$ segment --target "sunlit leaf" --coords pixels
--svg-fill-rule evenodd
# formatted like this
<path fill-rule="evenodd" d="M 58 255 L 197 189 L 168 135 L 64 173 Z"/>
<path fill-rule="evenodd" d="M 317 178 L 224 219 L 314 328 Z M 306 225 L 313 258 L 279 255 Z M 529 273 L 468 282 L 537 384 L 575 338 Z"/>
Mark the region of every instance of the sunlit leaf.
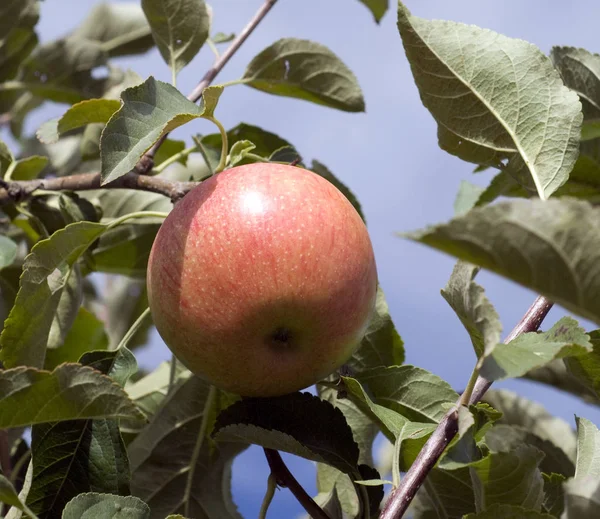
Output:
<path fill-rule="evenodd" d="M 121 496 L 91 492 L 81 494 L 75 497 L 66 505 L 62 515 L 62 519 L 114 519 L 118 518 L 129 519 L 150 519 L 150 508 L 141 500 L 132 496 Z"/>
<path fill-rule="evenodd" d="M 0 270 L 12 264 L 16 257 L 18 248 L 16 243 L 12 240 L 5 236 L 0 236 Z"/>

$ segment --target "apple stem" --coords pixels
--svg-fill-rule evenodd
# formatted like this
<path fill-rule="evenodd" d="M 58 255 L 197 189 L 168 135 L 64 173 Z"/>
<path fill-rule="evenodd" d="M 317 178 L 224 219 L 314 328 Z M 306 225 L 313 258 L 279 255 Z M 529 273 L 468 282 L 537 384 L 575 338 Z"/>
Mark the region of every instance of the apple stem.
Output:
<path fill-rule="evenodd" d="M 397 488 L 393 490 L 381 514 L 378 519 L 398 519 L 402 518 L 417 492 L 449 444 L 458 432 L 458 414 L 456 405 L 444 416 L 431 436 L 427 441 Z M 538 296 L 521 320 L 504 341 L 505 344 L 523 333 L 536 332 L 554 304 L 542 296 Z M 468 404 L 474 404 L 479 402 L 492 383 L 483 377 L 478 376 L 469 399 Z"/>
<path fill-rule="evenodd" d="M 328 515 L 312 498 L 300 484 L 291 473 L 285 464 L 278 451 L 273 449 L 263 448 L 265 455 L 272 473 L 278 485 L 285 488 L 289 488 L 292 493 L 310 516 L 312 519 L 331 519 Z"/>

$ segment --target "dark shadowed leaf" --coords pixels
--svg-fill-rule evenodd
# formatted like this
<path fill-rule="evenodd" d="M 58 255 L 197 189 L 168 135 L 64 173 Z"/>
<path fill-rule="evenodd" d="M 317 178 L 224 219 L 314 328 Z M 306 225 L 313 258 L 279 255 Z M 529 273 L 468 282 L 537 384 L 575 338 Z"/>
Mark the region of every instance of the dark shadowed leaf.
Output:
<path fill-rule="evenodd" d="M 580 478 L 574 478 L 567 481 L 563 484 L 565 495 L 565 515 L 566 519 L 595 519 L 600 516 L 600 479 L 592 476 L 587 476 Z"/>
<path fill-rule="evenodd" d="M 573 356 L 585 355 L 593 350 L 590 338 L 574 319 L 567 317 L 562 317 L 549 331 L 542 333 L 535 332 L 522 334 L 506 344 L 499 344 L 484 362 L 480 374 L 491 381 L 521 376 L 533 369 L 542 366 L 555 359 Z"/>
<path fill-rule="evenodd" d="M 522 40 L 509 38 L 485 29 L 449 21 L 427 20 L 412 16 L 403 4 L 399 1 L 398 14 L 398 26 L 409 62 L 423 102 L 435 119 L 443 134 L 439 140 L 443 148 L 465 160 L 477 163 L 498 166 L 501 159 L 508 159 L 508 167 L 523 182 L 521 170 L 527 171 L 527 184 L 531 179 L 540 197 L 545 200 L 566 181 L 578 155 L 578 145 L 582 118 L 580 102 L 576 94 L 564 86 L 548 58 L 535 46 Z"/>
<path fill-rule="evenodd" d="M 122 496 L 91 492 L 81 494 L 75 497 L 68 503 L 63 512 L 62 519 L 144 519 L 150 519 L 150 508 L 141 500 L 132 496 Z"/>
<path fill-rule="evenodd" d="M 285 38 L 278 41 L 258 54 L 247 67 L 243 77 L 244 83 L 252 87 L 272 94 L 302 99 L 341 110 L 352 112 L 361 112 L 366 109 L 362 93 L 355 76 L 339 58 L 325 46 L 311 41 L 292 38 Z"/>
<path fill-rule="evenodd" d="M 62 364 L 51 372 L 22 367 L 0 371 L 0 428 L 10 428 L 54 421 L 92 418 L 120 418 L 143 419 L 142 415 L 124 391 L 109 378 L 90 367 L 73 364 Z M 52 399 L 48 400 L 48 395 L 55 395 Z"/>
<path fill-rule="evenodd" d="M 564 510 L 564 492 L 563 483 L 567 478 L 561 474 L 551 473 L 553 474 L 543 474 L 542 475 L 544 479 L 544 499 L 542 507 L 543 511 L 557 518 L 560 518 Z"/>
<path fill-rule="evenodd" d="M 469 335 L 477 357 L 484 355 L 489 355 L 500 341 L 502 326 L 498 315 L 494 307 L 485 294 L 485 290 L 479 285 L 473 281 L 479 270 L 476 266 L 460 260 L 456 265 L 446 286 L 440 293 L 455 312 Z"/>
<path fill-rule="evenodd" d="M 203 0 L 142 0 L 142 7 L 152 30 L 152 35 L 164 60 L 176 74 L 193 59 L 209 37 L 211 22 L 211 13 L 210 9 Z"/>
<path fill-rule="evenodd" d="M 78 222 L 54 233 L 51 237 L 36 244 L 25 260 L 23 274 L 20 280 L 20 287 L 16 300 L 0 337 L 0 358 L 7 368 L 22 365 L 41 367 L 44 363 L 45 352 L 52 323 L 73 266 L 75 262 L 105 229 L 105 225 L 89 222 Z"/>
<path fill-rule="evenodd" d="M 593 275 L 600 264 L 598 257 L 600 250 L 600 210 L 585 202 L 569 199 L 547 200 L 516 200 L 478 208 L 445 224 L 407 235 L 410 238 L 495 272 L 547 296 L 551 300 L 591 320 L 600 322 L 600 276 Z"/>
<path fill-rule="evenodd" d="M 162 519 L 170 513 L 179 513 L 197 519 L 242 519 L 233 502 L 231 494 L 231 465 L 235 456 L 245 449 L 246 445 L 235 443 L 213 443 L 206 435 L 211 432 L 213 416 L 232 400 L 217 390 L 211 403 L 209 386 L 198 377 L 191 377 L 185 381 L 180 382 L 163 403 L 150 423 L 129 446 L 129 453 L 132 470 L 132 493 L 146 501 L 151 508 L 151 519 Z"/>
<path fill-rule="evenodd" d="M 504 414 L 497 423 L 520 426 L 531 433 L 560 447 L 567 455 L 569 459 L 575 460 L 576 438 L 572 427 L 565 421 L 548 413 L 541 405 L 507 390 L 492 390 L 487 392 L 483 400 Z"/>
<path fill-rule="evenodd" d="M 77 128 L 94 123 L 107 123 L 113 113 L 119 109 L 121 105 L 119 101 L 112 99 L 88 99 L 80 102 L 69 108 L 62 117 L 48 121 L 41 126 L 37 133 L 38 138 L 43 142 L 48 144 L 53 143 L 58 141 L 60 135 Z"/>
<path fill-rule="evenodd" d="M 428 481 L 423 487 L 419 507 L 424 511 L 426 510 L 435 515 L 416 515 L 420 518 L 430 518 L 444 517 L 461 517 L 465 514 L 475 510 L 473 489 L 468 467 L 462 467 L 454 470 L 445 470 L 435 467 L 429 474 Z"/>
<path fill-rule="evenodd" d="M 166 139 L 161 146 L 154 156 L 154 161 L 156 165 L 160 164 L 174 155 L 184 150 L 185 148 L 185 142 L 180 140 Z M 188 156 L 178 158 L 177 162 L 178 162 L 185 166 L 187 163 Z"/>
<path fill-rule="evenodd" d="M 0 40 L 4 40 L 9 34 L 14 29 L 24 25 L 32 27 L 36 24 L 39 13 L 39 4 L 38 0 L 5 0 L 0 7 Z"/>
<path fill-rule="evenodd" d="M 91 40 L 99 43 L 102 49 L 111 57 L 142 53 L 154 46 L 150 28 L 142 10 L 137 3 L 129 3 L 103 2 L 94 6 L 84 21 L 71 35 L 75 38 Z"/>
<path fill-rule="evenodd" d="M 102 179 L 105 184 L 131 171 L 141 157 L 159 138 L 164 133 L 170 131 L 194 119 L 212 114 L 223 87 L 208 87 L 203 94 L 204 103 L 200 107 L 189 100 L 174 87 L 151 77 L 141 84 L 124 90 L 122 94 L 123 106 L 111 117 L 101 136 Z"/>
<path fill-rule="evenodd" d="M 553 516 L 534 510 L 524 508 L 524 507 L 506 504 L 496 504 L 485 510 L 478 513 L 465 515 L 463 519 L 552 519 Z"/>
<path fill-rule="evenodd" d="M 347 474 L 355 474 L 357 470 L 359 451 L 350 429 L 341 411 L 327 402 L 307 393 L 295 393 L 281 397 L 261 398 L 250 398 L 237 402 L 225 410 L 218 416 L 213 435 L 219 441 L 229 441 L 258 444 L 264 447 L 287 452 L 315 461 L 326 463 Z"/>
<path fill-rule="evenodd" d="M 41 517 L 57 517 L 68 502 L 79 494 L 87 492 L 101 492 L 119 495 L 129 495 L 129 463 L 117 420 L 102 419 L 70 420 L 54 423 L 34 425 L 32 429 L 33 479 L 27 502 L 30 507 Z M 86 353 L 81 358 L 81 363 L 109 376 L 116 382 L 122 386 L 137 369 L 137 364 L 132 354 L 125 348 L 114 351 L 97 351 Z"/>
<path fill-rule="evenodd" d="M 35 517 L 33 513 L 20 498 L 11 481 L 4 476 L 0 474 L 0 502 L 16 508 L 17 509 L 24 512 L 27 517 Z"/>

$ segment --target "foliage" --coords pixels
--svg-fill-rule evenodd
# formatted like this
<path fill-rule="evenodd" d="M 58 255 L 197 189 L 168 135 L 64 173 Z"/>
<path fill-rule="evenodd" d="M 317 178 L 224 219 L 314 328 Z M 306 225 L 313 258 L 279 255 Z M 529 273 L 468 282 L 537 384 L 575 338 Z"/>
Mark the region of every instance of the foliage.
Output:
<path fill-rule="evenodd" d="M 448 222 L 403 235 L 459 259 L 442 295 L 464 327 L 474 350 L 473 375 L 462 398 L 445 380 L 419 367 L 404 364 L 404 344 L 394 324 L 380 286 L 374 315 L 357 350 L 342 370 L 319 382 L 316 396 L 303 392 L 279 397 L 246 399 L 213 388 L 173 360 L 150 373 L 138 373 L 134 352 L 148 341 L 150 326 L 144 277 L 151 245 L 166 213 L 196 183 L 222 169 L 253 162 L 300 163 L 336 185 L 365 219 L 357 197 L 318 159 L 307 163 L 288 139 L 244 121 L 227 131 L 217 119 L 222 92 L 236 84 L 346 112 L 364 112 L 366 103 L 357 78 L 339 56 L 318 42 L 285 37 L 254 53 L 240 79 L 219 86 L 215 79 L 226 61 L 221 57 L 189 96 L 177 90 L 176 77 L 200 51 L 230 43 L 232 55 L 275 2 L 267 1 L 241 37 L 214 32 L 212 7 L 203 0 L 156 0 L 98 4 L 78 28 L 54 42 L 39 42 L 36 31 L 41 0 L 5 0 L 0 7 L 0 119 L 19 146 L 12 150 L 0 140 L 0 467 L 0 512 L 5 518 L 241 518 L 230 494 L 233 459 L 251 444 L 291 453 L 316 463 L 318 503 L 331 518 L 385 518 L 384 491 L 401 484 L 400 473 L 418 465 L 420 449 L 448 422 L 454 425 L 426 480 L 414 487 L 413 517 L 518 518 L 595 518 L 600 512 L 600 432 L 595 424 L 579 416 L 572 425 L 553 417 L 538 405 L 507 391 L 492 391 L 470 402 L 475 381 L 524 377 L 549 383 L 599 405 L 600 399 L 600 330 L 586 330 L 572 317 L 565 317 L 539 333 L 539 322 L 502 344 L 500 316 L 475 278 L 482 267 L 535 291 L 579 316 L 600 324 L 600 62 L 600 56 L 583 49 L 555 46 L 548 57 L 530 43 L 462 23 L 418 18 L 398 1 L 398 29 L 422 102 L 437 124 L 440 148 L 495 174 L 487 187 L 462 182 L 455 204 L 456 216 Z M 172 85 L 119 68 L 113 59 L 145 52 L 155 46 L 172 73 Z M 24 120 L 47 101 L 65 104 L 63 116 L 40 125 L 35 137 L 23 134 Z M 373 465 L 373 441 L 380 432 L 391 442 L 391 481 Z M 219 132 L 172 141 L 166 134 L 200 117 L 215 125 Z M 390 8 L 388 0 L 360 0 L 377 24 Z M 94 73 L 106 66 L 106 78 Z"/>

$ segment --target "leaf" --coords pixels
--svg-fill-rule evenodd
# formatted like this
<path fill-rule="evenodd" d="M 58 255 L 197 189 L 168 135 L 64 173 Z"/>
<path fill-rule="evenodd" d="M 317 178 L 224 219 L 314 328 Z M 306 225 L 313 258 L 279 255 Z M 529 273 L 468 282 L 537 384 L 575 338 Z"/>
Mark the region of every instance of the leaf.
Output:
<path fill-rule="evenodd" d="M 114 519 L 118 518 L 129 519 L 148 519 L 151 517 L 149 507 L 141 500 L 132 496 L 121 496 L 91 492 L 78 495 L 71 500 L 66 506 L 62 515 L 62 519 Z"/>
<path fill-rule="evenodd" d="M 562 389 L 569 391 L 574 388 L 574 394 L 581 397 L 594 400 L 593 396 L 587 394 L 586 389 L 589 389 L 596 399 L 600 398 L 600 330 L 595 330 L 589 333 L 590 341 L 593 346 L 593 351 L 579 354 L 564 359 L 564 365 L 560 366 L 561 371 L 565 371 L 565 365 L 568 371 L 567 373 L 560 373 L 560 378 L 562 383 L 568 382 L 574 387 L 563 387 Z"/>
<path fill-rule="evenodd" d="M 18 495 L 21 502 L 25 502 L 28 494 L 31 483 L 33 470 L 32 469 L 32 463 L 30 462 L 28 466 L 25 478 L 21 490 Z M 12 507 L 8 512 L 5 517 L 5 519 L 21 519 L 23 516 L 23 512 L 16 507 Z"/>
<path fill-rule="evenodd" d="M 18 246 L 15 242 L 6 236 L 0 235 L 0 269 L 10 266 L 14 261 L 17 255 Z"/>
<path fill-rule="evenodd" d="M 171 85 L 149 77 L 144 83 L 124 90 L 122 94 L 122 106 L 111 118 L 103 131 L 101 140 L 102 180 L 104 184 L 116 179 L 132 170 L 141 157 L 160 137 L 163 133 L 168 132 L 194 119 L 213 112 L 216 100 L 222 91 L 222 87 L 208 87 L 203 95 L 208 95 L 206 91 L 212 92 L 209 102 L 200 107 L 190 101 Z"/>
<path fill-rule="evenodd" d="M 38 2 L 35 0 L 6 0 L 2 6 L 0 6 L 0 40 L 5 39 L 13 29 L 19 26 L 23 18 L 31 18 L 31 26 L 36 24 L 38 16 Z"/>
<path fill-rule="evenodd" d="M 418 422 L 439 422 L 446 413 L 445 403 L 454 405 L 459 396 L 447 382 L 423 369 L 408 365 L 402 366 L 380 367 L 366 370 L 356 376 L 357 380 L 363 385 L 367 386 L 369 391 L 373 395 L 375 403 L 386 407 L 395 411 L 411 421 Z"/>
<path fill-rule="evenodd" d="M 55 311 L 54 317 L 48 334 L 47 347 L 48 350 L 57 348 L 63 345 L 71 327 L 76 319 L 78 312 L 83 300 L 82 278 L 78 264 L 74 266 L 66 281 L 66 283 Z"/>
<path fill-rule="evenodd" d="M 477 357 L 490 355 L 500 340 L 502 329 L 502 325 L 496 310 L 485 294 L 485 290 L 473 280 L 479 269 L 473 265 L 460 260 L 455 266 L 450 278 L 445 288 L 441 290 L 441 295 L 455 312 L 469 335 Z"/>
<path fill-rule="evenodd" d="M 481 156 L 485 151 L 490 157 L 488 166 L 502 157 L 523 183 L 521 168 L 527 173 L 528 180 L 532 180 L 540 198 L 546 199 L 565 182 L 577 158 L 582 115 L 580 102 L 576 94 L 564 86 L 548 58 L 535 46 L 522 40 L 509 38 L 488 30 L 449 21 L 427 20 L 412 16 L 403 4 L 399 1 L 398 14 L 398 27 L 421 99 L 445 133 L 453 135 L 457 143 L 452 150 L 446 145 L 446 150 L 468 161 L 483 164 Z"/>
<path fill-rule="evenodd" d="M 385 14 L 389 7 L 388 0 L 358 0 L 362 3 L 370 10 L 376 22 L 379 23 Z"/>
<path fill-rule="evenodd" d="M 119 101 L 112 99 L 89 99 L 77 103 L 72 106 L 58 119 L 51 120 L 43 124 L 38 131 L 37 135 L 41 142 L 49 144 L 57 142 L 60 135 L 67 132 L 86 125 L 96 123 L 107 123 L 113 114 L 120 108 L 121 104 Z"/>
<path fill-rule="evenodd" d="M 590 320 L 600 322 L 600 298 L 595 296 L 600 290 L 600 275 L 596 278 L 594 274 L 600 248 L 600 234 L 594 231 L 600 226 L 600 210 L 584 202 L 568 199 L 542 201 L 538 200 L 514 200 L 472 210 L 466 215 L 452 220 L 447 223 L 405 236 L 490 270 L 546 296 L 551 300 Z"/>
<path fill-rule="evenodd" d="M 302 99 L 318 104 L 350 112 L 362 112 L 366 109 L 363 96 L 355 76 L 339 58 L 325 46 L 311 41 L 292 38 L 285 38 L 279 40 L 259 53 L 249 64 L 242 78 L 245 84 L 262 91 L 277 95 Z"/>
<path fill-rule="evenodd" d="M 428 477 L 423 489 L 427 494 L 429 502 L 426 505 L 423 501 L 420 506 L 429 509 L 435 518 L 440 517 L 461 517 L 465 514 L 473 511 L 475 507 L 473 490 L 468 467 L 463 467 L 453 470 L 443 470 L 439 468 L 433 468 Z M 429 517 L 426 515 L 419 517 Z"/>
<path fill-rule="evenodd" d="M 353 373 L 358 373 L 367 369 L 377 367 L 384 367 L 403 364 L 404 360 L 404 343 L 396 330 L 390 315 L 388 306 L 382 289 L 378 285 L 376 304 L 371 320 L 359 347 L 352 356 L 347 363 Z"/>
<path fill-rule="evenodd" d="M 246 156 L 248 154 L 252 152 L 256 146 L 252 142 L 245 140 L 234 142 L 234 144 L 231 147 L 229 155 L 229 165 L 234 166 L 241 162 Z"/>
<path fill-rule="evenodd" d="M 511 504 L 533 509 L 539 509 L 543 499 L 543 480 L 538 467 L 543 457 L 543 453 L 531 446 L 521 446 L 511 453 L 493 453 L 470 465 L 477 511 L 484 510 L 495 504 Z"/>
<path fill-rule="evenodd" d="M 563 484 L 565 492 L 565 516 L 570 519 L 596 519 L 600 513 L 600 479 L 592 477 L 584 477 L 582 478 L 574 478 L 567 481 Z"/>
<path fill-rule="evenodd" d="M 1 474 L 0 475 L 0 502 L 5 503 L 18 509 L 24 512 L 29 510 L 27 506 L 21 500 L 11 481 Z M 31 516 L 31 513 L 26 515 Z"/>
<path fill-rule="evenodd" d="M 553 516 L 534 510 L 524 508 L 524 507 L 506 504 L 495 504 L 487 509 L 478 513 L 465 515 L 462 519 L 551 519 Z"/>
<path fill-rule="evenodd" d="M 36 179 L 43 170 L 45 169 L 49 162 L 47 157 L 39 156 L 31 156 L 16 161 L 12 163 L 7 172 L 7 176 L 10 176 L 10 179 L 15 181 L 30 180 Z"/>
<path fill-rule="evenodd" d="M 555 445 L 560 446 L 571 460 L 575 460 L 576 440 L 572 427 L 563 419 L 553 416 L 542 406 L 515 393 L 507 390 L 491 390 L 486 393 L 483 400 L 502 412 L 502 418 L 496 423 L 520 426 L 526 430 L 544 440 L 548 440 Z"/>
<path fill-rule="evenodd" d="M 454 204 L 454 208 L 455 216 L 461 216 L 469 212 L 472 208 L 476 206 L 481 196 L 486 190 L 486 189 L 462 179 Z"/>
<path fill-rule="evenodd" d="M 214 34 L 211 39 L 212 39 L 213 43 L 218 44 L 226 43 L 231 41 L 235 38 L 235 34 L 233 33 L 226 34 L 222 32 L 217 32 L 219 33 Z"/>
<path fill-rule="evenodd" d="M 4 142 L 0 140 L 0 174 L 4 177 L 6 171 L 10 163 L 14 161 L 14 157 L 11 151 L 8 146 Z"/>
<path fill-rule="evenodd" d="M 577 459 L 575 477 L 578 479 L 587 477 L 594 478 L 600 481 L 600 432 L 597 426 L 587 419 L 576 416 L 577 432 Z"/>
<path fill-rule="evenodd" d="M 140 6 L 135 3 L 106 3 L 96 4 L 90 11 L 88 15 L 81 25 L 71 34 L 73 38 L 94 41 L 100 43 L 101 48 L 111 57 L 143 53 L 152 48 L 154 44 L 151 34 L 151 30 Z"/>
<path fill-rule="evenodd" d="M 366 222 L 360 203 L 356 197 L 348 187 L 344 184 L 323 164 L 313 159 L 310 170 L 316 173 L 330 182 L 346 197 L 356 210 L 362 219 Z"/>
<path fill-rule="evenodd" d="M 584 355 L 593 349 L 588 336 L 575 320 L 569 317 L 563 317 L 548 332 L 540 333 L 534 332 L 521 334 L 507 344 L 499 344 L 494 350 L 491 355 L 485 359 L 481 371 L 481 375 L 491 381 L 522 376 L 532 369 L 543 366 L 552 360 L 573 355 Z"/>
<path fill-rule="evenodd" d="M 6 368 L 24 365 L 39 367 L 43 366 L 46 348 L 52 323 L 72 268 L 76 261 L 105 229 L 105 225 L 89 222 L 79 222 L 70 225 L 54 233 L 51 237 L 36 244 L 26 258 L 15 303 L 6 322 L 0 338 L 0 358 Z"/>
<path fill-rule="evenodd" d="M 81 356 L 89 351 L 98 350 L 104 350 L 108 348 L 108 337 L 103 322 L 99 319 L 91 312 L 83 307 L 79 307 L 76 317 L 63 343 L 60 347 L 46 351 L 45 369 L 50 371 L 65 362 L 77 362 Z"/>
<path fill-rule="evenodd" d="M 142 7 L 152 30 L 152 35 L 164 60 L 176 74 L 190 62 L 196 55 L 209 37 L 211 22 L 211 11 L 203 0 L 142 0 Z"/>
<path fill-rule="evenodd" d="M 561 474 L 552 473 L 548 475 L 543 473 L 542 475 L 544 479 L 544 492 L 545 493 L 542 510 L 557 518 L 560 518 L 564 510 L 564 494 L 563 483 L 567 478 Z"/>
<path fill-rule="evenodd" d="M 371 517 L 375 517 L 379 515 L 380 504 L 384 497 L 384 489 L 383 487 L 384 483 L 380 478 L 379 472 L 374 468 L 364 464 L 360 464 L 359 467 L 359 473 L 366 488 L 369 503 L 368 512 Z M 366 504 L 364 508 L 366 509 Z"/>
<path fill-rule="evenodd" d="M 0 38 L 0 81 L 4 81 L 12 79 L 16 77 L 22 63 L 27 59 L 38 43 L 38 38 L 33 28 L 35 24 L 35 20 L 25 17 L 18 21 L 19 25 L 14 27 L 12 31 L 8 34 L 6 38 Z M 4 101 L 0 101 L 0 105 L 2 105 L 2 112 L 10 103 L 10 99 L 18 98 L 19 94 L 16 92 L 4 92 Z M 39 9 L 35 2 L 28 5 L 34 6 L 36 17 Z"/>
<path fill-rule="evenodd" d="M 206 422 L 206 431 L 202 426 L 204 415 L 208 411 L 208 421 L 227 401 L 225 394 L 217 392 L 214 404 L 209 401 L 209 386 L 197 377 L 191 377 L 175 387 L 163 403 L 151 422 L 130 444 L 129 453 L 132 470 L 131 492 L 147 502 L 151 508 L 151 519 L 163 519 L 166 515 L 179 513 L 197 519 L 242 519 L 233 502 L 231 494 L 231 465 L 234 457 L 245 449 L 246 445 L 234 443 L 213 443 L 202 433 L 209 433 L 213 426 Z M 189 494 L 185 491 L 189 485 Z"/>
<path fill-rule="evenodd" d="M 166 139 L 155 154 L 154 159 L 155 164 L 160 164 L 174 155 L 184 150 L 185 148 L 185 142 L 178 140 Z M 187 163 L 188 156 L 183 156 L 176 161 L 185 166 Z"/>
<path fill-rule="evenodd" d="M 540 464 L 540 471 L 547 473 L 557 473 L 569 477 L 575 475 L 575 466 L 573 462 L 565 452 L 561 448 L 560 444 L 557 445 L 548 440 L 545 440 L 521 426 L 499 424 L 495 424 L 485 435 L 485 445 L 493 452 L 508 452 L 515 449 L 519 446 L 524 444 L 534 446 L 546 455 Z"/>
<path fill-rule="evenodd" d="M 213 433 L 215 440 L 258 444 L 264 447 L 291 453 L 315 461 L 326 463 L 347 474 L 353 474 L 357 470 L 359 451 L 351 431 L 341 411 L 330 404 L 308 393 L 294 393 L 283 397 L 260 398 L 248 398 L 238 402 L 227 408 L 218 416 Z"/>
<path fill-rule="evenodd" d="M 101 419 L 71 420 L 54 423 L 34 425 L 32 429 L 33 479 L 27 502 L 36 513 L 44 517 L 58 516 L 68 502 L 79 494 L 92 491 L 120 495 L 129 495 L 129 465 L 125 447 L 116 420 Z M 84 353 L 80 362 L 108 376 L 122 386 L 137 369 L 137 364 L 132 354 L 125 348 L 114 351 L 100 351 Z"/>
<path fill-rule="evenodd" d="M 21 367 L 0 371 L 0 428 L 11 428 L 56 421 L 92 418 L 120 418 L 143 419 L 142 415 L 128 398 L 125 392 L 107 377 L 89 367 L 76 364 L 62 364 L 51 372 L 30 368 Z M 54 396 L 48 400 L 48 395 Z"/>

